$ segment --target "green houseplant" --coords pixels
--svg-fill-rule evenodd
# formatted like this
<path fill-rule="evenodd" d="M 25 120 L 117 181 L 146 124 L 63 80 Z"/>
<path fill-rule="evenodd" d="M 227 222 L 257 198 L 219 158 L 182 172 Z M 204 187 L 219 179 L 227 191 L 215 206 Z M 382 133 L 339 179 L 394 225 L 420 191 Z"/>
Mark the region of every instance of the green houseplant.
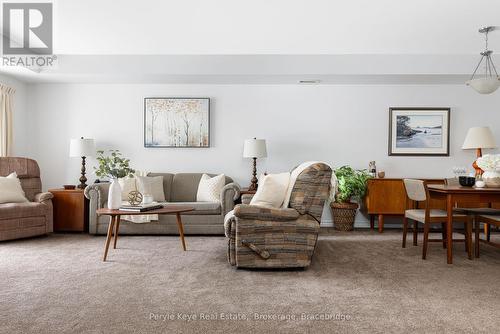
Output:
<path fill-rule="evenodd" d="M 105 155 L 104 150 L 98 150 L 97 155 L 98 167 L 94 167 L 95 173 L 98 177 L 107 177 L 111 179 L 111 184 L 108 191 L 108 200 L 107 205 L 108 209 L 118 209 L 121 205 L 121 188 L 117 178 L 124 178 L 122 177 L 131 176 L 135 171 L 129 166 L 130 160 L 122 157 L 122 155 L 119 150 L 110 150 L 109 155 Z"/>
<path fill-rule="evenodd" d="M 365 170 L 356 170 L 349 166 L 342 166 L 334 171 L 338 181 L 338 189 L 335 198 L 335 202 L 330 203 L 334 220 L 334 225 L 337 230 L 346 231 L 353 230 L 354 222 L 359 203 L 351 201 L 354 200 L 359 202 L 365 195 L 367 187 L 367 182 L 371 177 L 369 173 Z"/>

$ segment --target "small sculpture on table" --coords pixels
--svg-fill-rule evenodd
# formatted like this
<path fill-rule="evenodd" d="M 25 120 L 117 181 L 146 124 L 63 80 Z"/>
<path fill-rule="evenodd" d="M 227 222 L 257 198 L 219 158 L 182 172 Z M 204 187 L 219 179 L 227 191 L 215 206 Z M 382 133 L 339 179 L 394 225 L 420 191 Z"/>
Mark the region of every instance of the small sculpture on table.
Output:
<path fill-rule="evenodd" d="M 133 191 L 131 191 L 128 195 L 128 200 L 129 204 L 133 206 L 137 206 L 142 203 L 143 197 L 143 196 L 139 191 L 135 190 Z"/>

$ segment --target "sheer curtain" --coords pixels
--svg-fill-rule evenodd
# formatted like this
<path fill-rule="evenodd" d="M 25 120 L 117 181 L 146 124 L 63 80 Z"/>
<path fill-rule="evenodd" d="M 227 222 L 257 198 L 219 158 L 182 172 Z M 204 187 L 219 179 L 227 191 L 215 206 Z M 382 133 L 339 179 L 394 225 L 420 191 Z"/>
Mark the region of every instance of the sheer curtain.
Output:
<path fill-rule="evenodd" d="M 15 89 L 2 84 L 0 84 L 0 157 L 4 156 L 8 156 L 11 154 L 13 133 L 12 124 L 12 101 Z"/>

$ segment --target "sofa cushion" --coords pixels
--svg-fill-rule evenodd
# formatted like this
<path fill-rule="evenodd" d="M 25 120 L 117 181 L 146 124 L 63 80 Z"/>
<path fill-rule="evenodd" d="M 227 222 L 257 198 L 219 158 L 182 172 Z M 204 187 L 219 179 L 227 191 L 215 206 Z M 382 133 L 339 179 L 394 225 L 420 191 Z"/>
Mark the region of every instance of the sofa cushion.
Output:
<path fill-rule="evenodd" d="M 184 205 L 187 206 L 194 207 L 194 211 L 182 213 L 184 215 L 221 215 L 221 206 L 220 202 L 171 202 L 169 203 L 164 203 L 164 207 Z"/>
<path fill-rule="evenodd" d="M 203 173 L 178 173 L 173 176 L 172 187 L 170 195 L 170 202 L 196 202 L 197 192 L 199 183 Z M 225 185 L 229 183 L 233 182 L 231 178 L 225 175 Z M 217 176 L 215 174 L 211 174 L 205 173 L 211 177 Z"/>
<path fill-rule="evenodd" d="M 147 194 L 153 197 L 154 201 L 163 202 L 166 200 L 165 197 L 163 183 L 163 176 L 136 176 L 136 182 L 138 191 L 142 193 L 143 195 Z"/>
<path fill-rule="evenodd" d="M 197 192 L 197 196 L 196 201 L 199 202 L 216 202 L 220 201 L 221 195 L 222 190 L 225 185 L 225 175 L 221 174 L 213 177 L 208 176 L 207 174 L 203 174 L 200 180 Z"/>
<path fill-rule="evenodd" d="M 163 178 L 163 186 L 165 201 L 171 201 L 172 186 L 174 174 L 168 173 L 148 173 L 147 177 L 148 176 L 153 177 L 158 176 L 162 176 Z"/>
<path fill-rule="evenodd" d="M 32 202 L 26 202 L 24 203 L 10 203 L 0 204 L 0 216 L 2 219 L 19 218 L 29 217 L 42 216 L 46 215 L 52 208 L 42 203 Z"/>

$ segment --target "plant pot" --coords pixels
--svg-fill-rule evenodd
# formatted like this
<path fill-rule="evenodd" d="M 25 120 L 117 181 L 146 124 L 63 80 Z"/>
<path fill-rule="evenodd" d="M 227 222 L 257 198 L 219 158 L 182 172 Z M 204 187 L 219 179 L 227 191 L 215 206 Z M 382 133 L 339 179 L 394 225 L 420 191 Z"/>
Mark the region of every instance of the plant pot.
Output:
<path fill-rule="evenodd" d="M 500 172 L 494 171 L 485 171 L 482 175 L 482 179 L 485 183 L 486 187 L 488 187 L 495 188 L 500 187 Z"/>
<path fill-rule="evenodd" d="M 122 200 L 121 197 L 121 187 L 118 181 L 118 179 L 114 178 L 111 182 L 108 193 L 108 200 L 107 205 L 108 209 L 119 209 L 121 205 Z"/>
<path fill-rule="evenodd" d="M 359 204 L 355 203 L 348 202 L 340 203 L 335 202 L 330 205 L 331 206 L 334 224 L 334 228 L 339 231 L 352 231 L 354 227 L 355 218 Z"/>

